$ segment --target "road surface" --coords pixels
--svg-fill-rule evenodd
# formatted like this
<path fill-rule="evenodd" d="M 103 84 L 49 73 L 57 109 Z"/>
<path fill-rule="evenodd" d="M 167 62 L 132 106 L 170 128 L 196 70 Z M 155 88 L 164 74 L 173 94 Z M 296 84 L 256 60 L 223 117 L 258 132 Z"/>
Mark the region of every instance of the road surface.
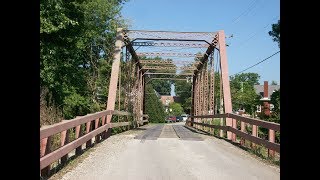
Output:
<path fill-rule="evenodd" d="M 268 165 L 247 152 L 223 140 L 208 136 L 201 135 L 190 131 L 181 123 L 175 123 L 163 125 L 153 125 L 141 126 L 146 130 L 138 131 L 131 130 L 120 134 L 115 135 L 100 143 L 96 147 L 84 161 L 64 175 L 62 179 L 69 180 L 104 180 L 108 179 L 113 180 L 209 180 L 237 180 L 241 179 L 246 180 L 275 180 L 280 179 L 280 172 L 279 167 Z"/>

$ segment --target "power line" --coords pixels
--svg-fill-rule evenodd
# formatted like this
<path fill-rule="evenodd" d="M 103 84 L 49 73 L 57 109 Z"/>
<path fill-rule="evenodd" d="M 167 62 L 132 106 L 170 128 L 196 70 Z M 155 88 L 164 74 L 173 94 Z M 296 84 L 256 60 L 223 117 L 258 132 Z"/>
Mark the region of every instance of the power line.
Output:
<path fill-rule="evenodd" d="M 262 31 L 260 30 L 263 30 L 270 26 L 271 23 L 268 23 L 267 25 L 257 31 L 253 33 L 251 33 L 251 36 L 247 39 L 244 41 L 243 41 L 237 46 L 238 48 L 242 46 L 241 45 L 245 44 L 247 42 L 255 36 L 260 32 Z M 274 21 L 274 20 L 279 18 L 279 16 L 278 16 L 274 18 L 273 17 L 272 22 Z"/>
<path fill-rule="evenodd" d="M 281 51 L 279 49 L 279 51 L 270 56 L 266 58 L 251 66 L 239 72 L 232 75 L 231 75 L 229 76 L 233 76 L 233 75 L 238 74 L 247 70 L 265 61 L 275 55 Z"/>
<path fill-rule="evenodd" d="M 258 0 L 255 0 L 254 2 L 253 0 L 249 7 L 236 18 L 231 22 L 233 23 L 238 22 L 238 21 L 240 18 L 242 16 L 249 13 L 255 6 L 257 4 Z"/>

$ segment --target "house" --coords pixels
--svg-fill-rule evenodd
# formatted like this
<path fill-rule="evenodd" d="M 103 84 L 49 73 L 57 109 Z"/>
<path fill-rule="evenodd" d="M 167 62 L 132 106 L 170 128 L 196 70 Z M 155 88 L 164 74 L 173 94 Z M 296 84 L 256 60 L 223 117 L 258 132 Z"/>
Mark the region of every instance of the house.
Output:
<path fill-rule="evenodd" d="M 275 91 L 280 89 L 280 85 L 268 85 L 268 81 L 264 81 L 264 85 L 254 85 L 255 92 L 259 95 L 261 95 L 261 100 L 265 106 L 269 107 L 270 108 L 266 108 L 265 112 L 266 114 L 270 114 L 271 111 L 272 113 L 273 106 L 274 108 L 273 104 L 270 104 L 271 96 Z M 257 105 L 257 113 L 261 113 L 262 109 L 262 105 Z"/>
<path fill-rule="evenodd" d="M 180 102 L 180 101 L 179 97 L 175 96 L 161 95 L 160 94 L 160 99 L 165 108 L 165 111 L 168 112 L 168 108 L 170 103 L 176 102 Z"/>

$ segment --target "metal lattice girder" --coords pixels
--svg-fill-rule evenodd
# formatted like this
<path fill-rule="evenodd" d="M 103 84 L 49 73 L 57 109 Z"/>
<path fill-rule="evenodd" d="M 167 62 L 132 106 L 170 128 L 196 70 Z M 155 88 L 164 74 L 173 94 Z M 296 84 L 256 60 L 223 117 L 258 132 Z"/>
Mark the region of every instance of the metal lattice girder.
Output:
<path fill-rule="evenodd" d="M 211 43 L 212 46 L 209 46 L 204 55 L 201 59 L 201 63 L 197 66 L 197 69 L 200 70 L 202 69 L 203 63 L 207 61 L 210 54 L 213 53 L 214 49 L 215 48 L 217 47 L 219 42 L 218 39 L 218 34 L 216 34 L 213 39 Z"/>
<path fill-rule="evenodd" d="M 203 108 L 204 114 L 207 114 L 208 112 L 208 75 L 207 64 L 208 64 L 207 61 L 204 67 L 204 81 L 203 79 L 204 83 L 203 81 L 204 86 L 203 89 L 204 87 L 203 94 L 204 95 L 203 102 Z"/>
<path fill-rule="evenodd" d="M 143 74 L 146 75 L 168 75 L 183 76 L 192 76 L 195 74 L 191 73 L 185 73 L 181 74 L 171 73 L 162 72 L 164 73 L 158 72 L 160 73 L 151 73 L 147 72 Z"/>
<path fill-rule="evenodd" d="M 182 39 L 200 40 L 204 40 L 208 42 L 211 42 L 213 38 L 217 33 L 218 32 L 184 32 L 164 31 L 154 31 L 136 30 L 129 30 L 125 31 L 127 36 L 131 39 L 137 39 L 141 38 L 146 39 L 160 39 L 158 40 L 165 39 L 173 39 L 171 40 Z"/>
<path fill-rule="evenodd" d="M 143 66 L 142 69 L 144 70 L 148 69 L 163 70 L 178 70 L 176 69 L 185 70 L 196 70 L 196 68 L 194 67 L 172 67 L 156 66 Z"/>
<path fill-rule="evenodd" d="M 185 78 L 150 78 L 152 79 L 156 79 L 169 80 L 188 80 Z"/>
<path fill-rule="evenodd" d="M 214 71 L 214 63 L 213 54 L 211 54 L 210 61 L 209 71 L 210 79 L 210 84 L 209 101 L 209 114 L 214 114 L 214 82 L 215 78 Z"/>
<path fill-rule="evenodd" d="M 182 42 L 184 41 L 176 42 L 170 42 L 166 41 L 158 42 L 153 42 L 150 41 L 146 42 L 132 42 L 132 46 L 147 46 L 164 47 L 182 47 L 199 48 L 207 48 L 210 46 L 206 43 L 194 42 Z"/>
<path fill-rule="evenodd" d="M 199 115 L 201 114 L 199 114 L 200 110 L 199 108 L 200 104 L 200 83 L 201 85 L 200 78 L 200 74 L 198 74 L 197 77 L 197 99 L 196 104 L 197 102 L 196 114 Z"/>
<path fill-rule="evenodd" d="M 140 60 L 140 63 L 143 64 L 174 64 L 172 65 L 177 64 L 189 64 L 196 65 L 200 63 L 199 61 L 180 61 L 164 60 Z"/>
<path fill-rule="evenodd" d="M 191 53 L 175 52 L 138 52 L 140 53 L 135 53 L 139 56 L 156 56 L 160 57 L 161 56 L 178 57 L 203 57 L 203 55 L 201 54 Z"/>
<path fill-rule="evenodd" d="M 204 99 L 203 101 L 204 96 L 203 91 L 204 83 L 203 85 L 204 81 L 204 70 L 201 71 L 200 82 L 200 101 L 199 106 L 200 104 L 200 110 L 199 108 L 200 112 L 200 115 L 203 115 L 203 103 Z"/>

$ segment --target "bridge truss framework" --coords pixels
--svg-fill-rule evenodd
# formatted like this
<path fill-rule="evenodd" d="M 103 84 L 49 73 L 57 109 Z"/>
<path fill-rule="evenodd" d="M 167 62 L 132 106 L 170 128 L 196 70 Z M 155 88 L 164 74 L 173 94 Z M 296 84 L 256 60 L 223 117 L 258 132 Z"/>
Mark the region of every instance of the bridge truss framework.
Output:
<path fill-rule="evenodd" d="M 114 58 L 111 74 L 107 104 L 107 110 L 114 110 L 118 91 L 118 107 L 120 110 L 120 99 L 124 102 L 124 110 L 133 113 L 138 126 L 142 121 L 144 113 L 144 104 L 146 76 L 155 75 L 163 73 L 171 74 L 167 71 L 174 71 L 178 69 L 186 71 L 180 75 L 190 75 L 192 78 L 192 99 L 191 116 L 216 114 L 218 107 L 215 106 L 215 97 L 214 92 L 215 74 L 214 67 L 217 66 L 221 68 L 220 79 L 220 102 L 219 113 L 232 113 L 232 108 L 226 50 L 225 35 L 223 30 L 215 32 L 184 32 L 162 31 L 126 30 L 118 28 L 115 45 Z M 197 54 L 190 52 L 156 52 L 136 52 L 139 47 L 178 47 L 199 48 L 207 48 L 204 54 Z M 178 63 L 168 60 L 156 60 L 145 59 L 146 56 L 153 57 L 194 57 L 198 60 L 191 63 L 189 61 L 180 61 Z M 219 56 L 218 64 L 214 64 L 214 52 L 217 52 Z M 231 118 L 226 118 L 226 126 L 233 126 Z M 112 115 L 107 115 L 107 124 L 111 121 Z M 228 131 L 227 138 L 231 140 L 233 134 Z M 192 119 L 191 124 L 195 121 L 200 121 L 200 119 Z M 176 64 L 182 64 L 183 66 L 179 68 Z M 157 72 L 162 70 L 168 72 Z M 121 85 L 121 81 L 126 83 Z M 174 80 L 179 78 L 172 77 Z M 156 72 L 148 72 L 151 70 Z M 138 48 L 134 49 L 136 45 Z"/>

